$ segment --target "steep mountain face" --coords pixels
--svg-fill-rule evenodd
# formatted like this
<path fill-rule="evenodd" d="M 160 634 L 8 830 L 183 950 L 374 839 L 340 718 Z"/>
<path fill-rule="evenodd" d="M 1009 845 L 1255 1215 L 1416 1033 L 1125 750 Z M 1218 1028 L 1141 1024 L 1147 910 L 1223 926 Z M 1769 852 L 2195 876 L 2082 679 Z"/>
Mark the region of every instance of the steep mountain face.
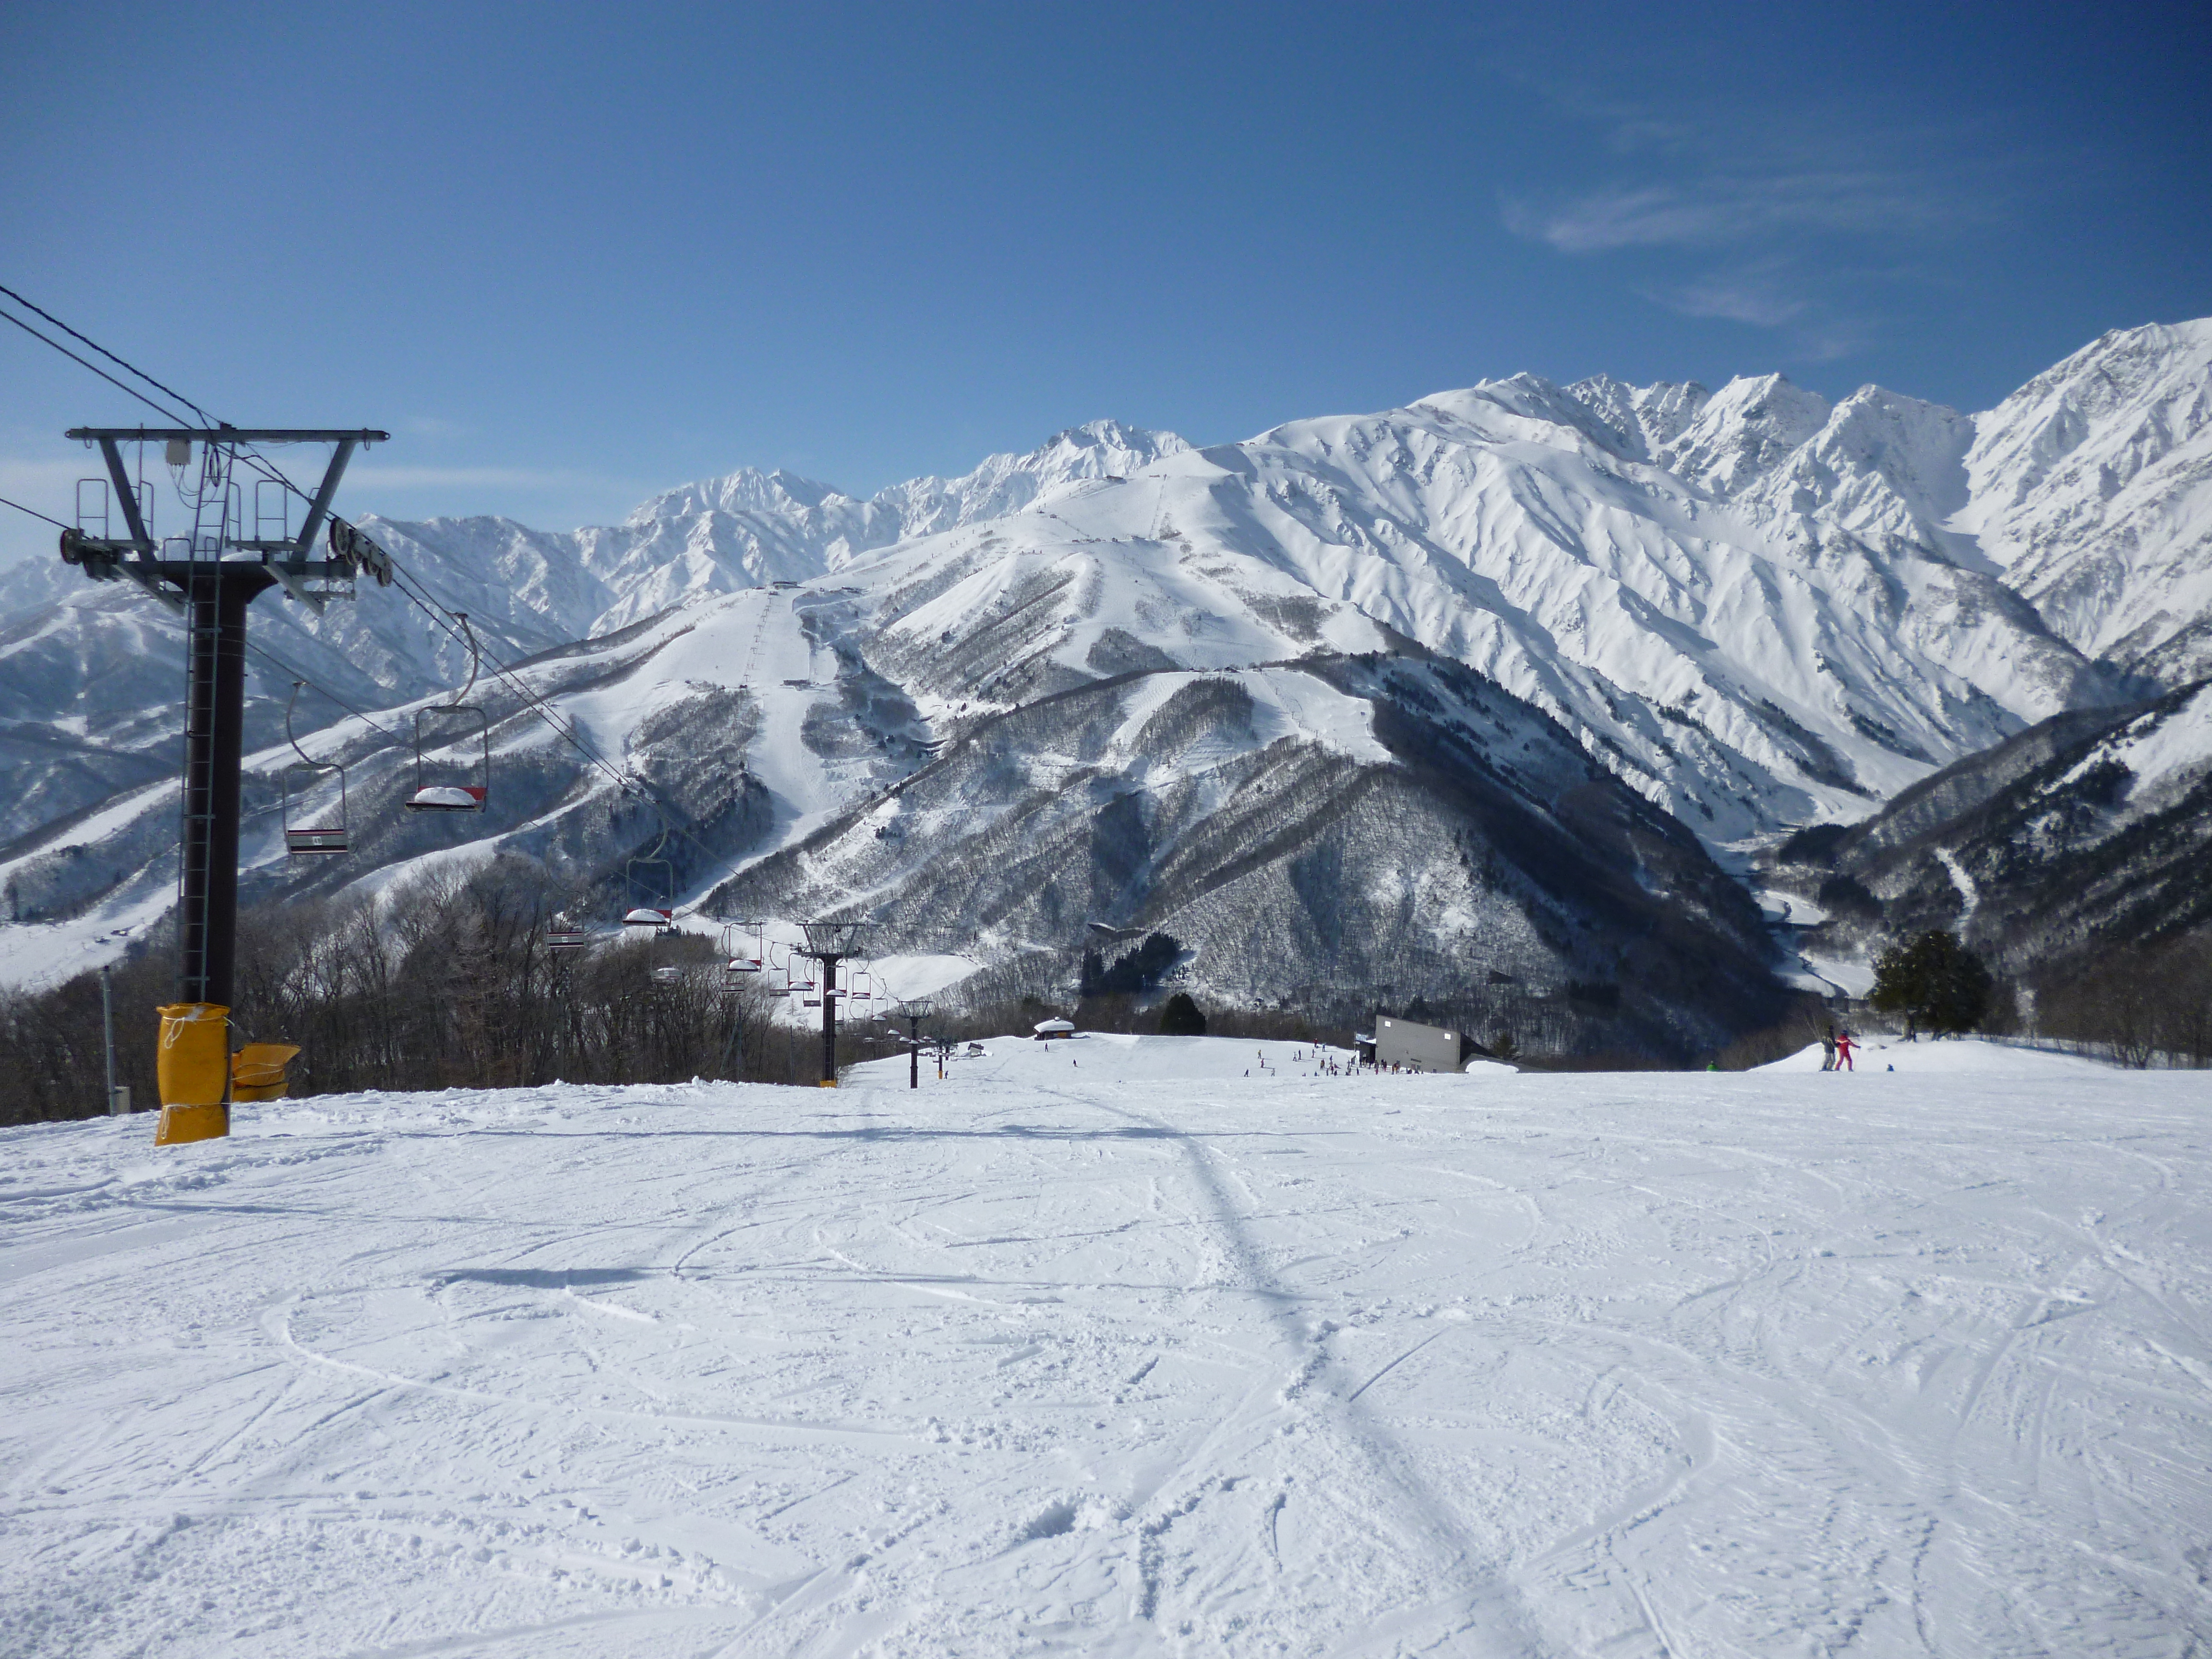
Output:
<path fill-rule="evenodd" d="M 1340 1015 L 1372 996 L 1484 1008 L 1499 985 L 1583 995 L 1618 1010 L 1612 1041 L 1670 1053 L 1702 1051 L 1775 1007 L 1758 914 L 1681 825 L 1622 786 L 1553 723 L 1464 667 L 1432 659 L 1312 653 L 1293 664 L 1207 673 L 1142 669 L 1052 692 L 973 724 L 921 772 L 851 807 L 723 886 L 714 902 L 737 913 L 790 916 L 839 909 L 876 916 L 896 950 L 1005 957 L 1061 941 L 1045 968 L 1064 977 L 1066 947 L 1099 930 L 1161 930 L 1190 948 L 1190 979 L 1206 995 L 1248 1006 L 1288 1002 Z"/>
<path fill-rule="evenodd" d="M 1920 782 L 1871 818 L 1832 836 L 1800 837 L 1783 848 L 1801 867 L 1853 878 L 1882 902 L 1882 927 L 1896 936 L 1938 927 L 1954 930 L 2001 965 L 2015 969 L 2100 942 L 2155 942 L 2212 923 L 2212 679 L 2138 705 L 2061 714 Z"/>
<path fill-rule="evenodd" d="M 2212 671 L 2212 638 L 2204 623 L 2212 608 L 2212 319 L 2111 332 L 2033 380 L 1975 422 L 1974 440 L 1965 459 L 1969 492 L 1954 520 L 2057 634 L 2083 651 L 2178 685 Z"/>

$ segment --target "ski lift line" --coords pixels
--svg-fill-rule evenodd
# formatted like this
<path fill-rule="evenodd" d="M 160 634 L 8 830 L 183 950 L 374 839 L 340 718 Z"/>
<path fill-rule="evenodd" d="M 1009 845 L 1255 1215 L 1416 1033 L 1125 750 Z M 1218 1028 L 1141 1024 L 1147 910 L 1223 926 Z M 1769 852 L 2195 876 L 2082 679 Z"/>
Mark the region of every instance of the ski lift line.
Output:
<path fill-rule="evenodd" d="M 222 428 L 223 424 L 192 401 L 3 284 L 0 292 L 190 410 L 204 427 Z M 0 316 L 177 424 L 186 425 L 185 417 L 116 378 L 17 318 L 0 309 Z M 245 459 L 268 480 L 277 483 L 307 502 L 313 498 L 249 443 L 242 446 Z"/>
<path fill-rule="evenodd" d="M 495 656 L 491 659 L 495 677 L 506 684 L 560 736 L 622 787 L 641 792 L 659 805 L 642 781 L 629 777 L 604 759 L 582 741 L 509 666 Z M 0 284 L 0 292 L 50 322 L 133 374 L 182 404 L 210 427 L 223 425 L 191 399 L 164 385 L 19 295 Z M 46 334 L 4 310 L 0 310 L 0 316 L 171 421 L 184 424 L 184 417 L 140 391 L 123 382 Z M 403 594 L 451 634 L 454 629 L 443 613 L 430 602 L 435 596 L 395 559 L 392 561 L 396 576 L 405 578 L 400 587 Z M 249 444 L 236 447 L 255 471 L 308 501 L 313 497 Z M 679 825 L 677 832 L 713 860 L 714 853 Z M 343 708 L 349 706 L 333 696 L 331 699 Z M 717 859 L 718 865 L 734 861 Z M 364 715 L 360 715 L 368 724 L 375 725 Z M 420 592 L 410 592 L 410 586 Z"/>
<path fill-rule="evenodd" d="M 220 424 L 192 401 L 158 380 L 5 285 L 0 285 L 0 292 L 135 376 L 180 403 L 200 416 L 204 424 L 213 426 Z"/>
<path fill-rule="evenodd" d="M 198 417 L 203 426 L 219 428 L 224 425 L 193 401 L 161 382 L 12 289 L 0 284 L 0 292 L 183 405 Z M 187 423 L 184 416 L 114 377 L 2 309 L 0 315 L 179 426 Z M 242 446 L 245 459 L 267 478 L 310 502 L 313 497 L 248 443 Z"/>
<path fill-rule="evenodd" d="M 494 676 L 520 699 L 525 707 L 539 715 L 554 731 L 619 787 L 629 787 L 634 781 L 593 750 L 514 669 L 475 641 L 471 629 L 456 629 L 450 617 L 464 614 L 446 610 L 434 603 L 436 596 L 395 560 L 392 561 L 399 592 L 455 638 L 471 647 L 472 662 L 489 661 Z"/>
<path fill-rule="evenodd" d="M 623 793 L 641 796 L 660 811 L 665 831 L 672 829 L 718 867 L 734 872 L 736 860 L 718 855 L 680 823 L 672 823 L 665 805 L 643 780 L 614 767 L 582 740 L 569 723 L 562 720 L 543 697 L 521 679 L 518 671 L 486 649 L 481 654 L 496 678 L 581 755 L 608 776 Z M 437 596 L 394 558 L 395 584 L 404 596 L 453 635 L 455 631 L 447 617 L 461 613 L 447 611 L 434 604 Z"/>
<path fill-rule="evenodd" d="M 3 284 L 0 292 L 191 410 L 206 426 L 219 427 L 222 424 L 191 399 L 172 389 Z M 16 317 L 0 309 L 1 316 L 168 419 L 184 424 L 183 417 L 137 390 L 127 385 Z M 620 785 L 624 775 L 593 752 L 544 707 L 542 700 L 518 680 L 507 665 L 494 658 L 495 673 L 512 684 L 527 704 L 533 707 L 557 732 Z M 243 446 L 246 459 L 270 481 L 278 483 L 304 501 L 313 501 L 312 496 L 249 444 Z M 426 600 L 433 597 L 420 581 L 393 561 L 394 573 L 405 575 L 414 586 L 422 590 L 422 598 L 409 592 L 409 599 L 452 634 L 452 623 Z"/>

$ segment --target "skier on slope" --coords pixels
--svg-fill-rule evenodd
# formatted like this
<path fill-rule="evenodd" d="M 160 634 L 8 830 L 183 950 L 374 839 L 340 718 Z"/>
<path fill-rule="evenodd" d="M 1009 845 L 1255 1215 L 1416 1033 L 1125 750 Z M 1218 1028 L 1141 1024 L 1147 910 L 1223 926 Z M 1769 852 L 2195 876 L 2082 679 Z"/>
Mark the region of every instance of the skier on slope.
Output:
<path fill-rule="evenodd" d="M 1841 1069 L 1856 1072 L 1853 1061 L 1854 1040 L 1850 1032 L 1846 1030 L 1838 1034 L 1836 1042 L 1837 1052 Z"/>
<path fill-rule="evenodd" d="M 1824 1057 L 1820 1069 L 1824 1072 L 1832 1072 L 1837 1068 L 1838 1038 L 1834 1026 L 1831 1024 L 1827 1027 L 1821 1041 Z"/>

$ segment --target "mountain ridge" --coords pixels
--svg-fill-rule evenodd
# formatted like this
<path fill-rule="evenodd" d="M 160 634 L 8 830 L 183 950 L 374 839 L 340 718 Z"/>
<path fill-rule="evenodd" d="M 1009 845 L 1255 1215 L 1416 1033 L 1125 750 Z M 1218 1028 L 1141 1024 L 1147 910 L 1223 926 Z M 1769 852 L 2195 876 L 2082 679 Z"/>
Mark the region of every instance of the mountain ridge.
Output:
<path fill-rule="evenodd" d="M 2071 501 L 2103 476 L 2055 464 L 1980 514 L 1975 477 L 2015 478 L 1997 423 L 1869 386 L 1833 404 L 1777 375 L 1633 388 L 1599 376 L 1563 386 L 1523 374 L 1371 414 L 1289 421 L 1243 443 L 1194 447 L 1175 435 L 1095 422 L 952 480 L 911 479 L 862 501 L 793 475 L 744 471 L 661 494 L 619 526 L 551 536 L 500 520 L 366 522 L 453 609 L 469 608 L 504 653 L 536 656 L 553 707 L 701 833 L 684 890 L 692 904 L 875 803 L 988 721 L 1130 676 L 1260 675 L 1273 698 L 1301 661 L 1388 655 L 1456 665 L 1566 733 L 1617 784 L 1687 826 L 1725 860 L 1800 824 L 1860 817 L 1921 779 L 2066 709 L 2126 702 L 2146 659 L 2100 659 L 2058 633 L 2006 578 L 2021 562 L 2006 526 L 2089 524 Z M 2168 517 L 2194 523 L 2205 410 L 2186 386 L 2212 377 L 2212 326 L 2097 342 L 2001 407 L 2073 409 L 2067 454 L 2140 457 L 2123 487 L 2169 489 Z M 15 910 L 82 935 L 157 903 L 159 882 L 137 852 L 159 845 L 155 810 L 82 812 L 106 781 L 81 758 L 38 810 L 76 812 L 92 858 L 25 830 L 0 868 Z M 535 848 L 601 882 L 635 848 L 638 816 L 517 705 L 500 716 L 499 750 L 524 787 L 438 857 Z M 369 596 L 295 635 L 379 684 L 411 674 L 418 699 L 465 672 L 449 640 L 409 658 L 415 618 Z M 320 741 L 362 769 L 365 802 L 393 787 L 407 755 L 357 720 L 337 721 Z M 1340 687 L 1297 695 L 1328 731 L 1370 730 L 1383 705 Z M 435 849 L 419 824 L 365 838 L 374 884 Z M 2108 570 L 2094 536 L 2038 541 L 2034 568 L 2066 592 L 2063 567 Z M 975 772 L 970 817 L 993 820 L 1030 786 L 1003 766 Z M 2132 365 L 2129 398 L 2066 404 L 2069 386 L 2112 358 Z M 1146 794 L 1151 760 L 1133 750 L 1095 808 Z M 249 860 L 264 891 L 299 884 L 265 838 Z M 1421 887 L 1420 858 L 1400 847 L 1389 880 Z M 263 749 L 249 764 L 263 791 L 289 751 Z M 2148 649 L 2187 643 L 2203 617 L 2179 618 Z M 64 712 L 44 724 L 94 738 L 96 719 Z M 948 857 L 981 844 L 940 816 Z M 0 627 L 0 697 L 10 686 L 9 638 Z M 14 705 L 35 723 L 35 685 Z"/>

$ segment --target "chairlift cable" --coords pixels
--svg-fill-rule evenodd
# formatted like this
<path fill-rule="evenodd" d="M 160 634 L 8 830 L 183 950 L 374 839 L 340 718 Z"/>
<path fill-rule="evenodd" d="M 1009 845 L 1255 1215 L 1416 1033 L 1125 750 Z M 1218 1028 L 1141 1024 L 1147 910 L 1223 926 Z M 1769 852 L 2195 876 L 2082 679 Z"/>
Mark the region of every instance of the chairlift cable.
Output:
<path fill-rule="evenodd" d="M 9 507 L 62 529 L 66 530 L 71 527 L 63 522 L 8 498 L 0 497 L 0 505 Z"/>
<path fill-rule="evenodd" d="M 165 385 L 5 285 L 0 285 L 0 292 L 127 371 L 198 414 L 206 425 L 214 426 L 220 424 L 189 398 Z"/>
<path fill-rule="evenodd" d="M 247 638 L 246 649 L 263 659 L 271 665 L 318 693 L 390 741 L 399 742 L 398 734 L 379 724 L 372 716 L 357 708 L 269 649 Z M 148 619 L 183 636 L 184 629 L 165 612 L 156 609 Z"/>
<path fill-rule="evenodd" d="M 0 317 L 56 349 L 116 387 L 169 419 L 182 422 L 183 417 L 98 367 L 21 319 L 1 309 Z"/>

